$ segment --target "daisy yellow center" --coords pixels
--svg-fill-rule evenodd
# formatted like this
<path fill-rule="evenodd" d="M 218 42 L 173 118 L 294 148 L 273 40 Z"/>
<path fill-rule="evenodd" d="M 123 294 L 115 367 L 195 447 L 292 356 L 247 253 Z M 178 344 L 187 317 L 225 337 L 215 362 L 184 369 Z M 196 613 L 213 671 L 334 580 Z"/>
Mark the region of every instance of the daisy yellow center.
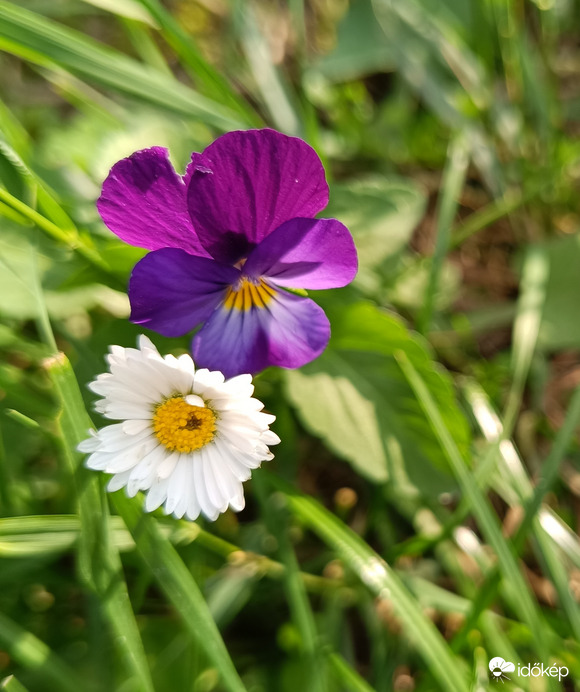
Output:
<path fill-rule="evenodd" d="M 165 447 L 171 451 L 186 453 L 194 451 L 204 446 L 213 439 L 216 429 L 216 417 L 213 411 L 208 408 L 188 404 L 182 396 L 168 399 L 157 407 L 153 416 L 153 428 L 155 436 Z"/>
<path fill-rule="evenodd" d="M 224 303 L 225 308 L 230 310 L 235 309 L 239 311 L 247 311 L 254 307 L 263 308 L 271 301 L 275 293 L 274 289 L 267 284 L 260 278 L 258 282 L 243 276 L 239 283 L 234 287 L 229 287 Z"/>

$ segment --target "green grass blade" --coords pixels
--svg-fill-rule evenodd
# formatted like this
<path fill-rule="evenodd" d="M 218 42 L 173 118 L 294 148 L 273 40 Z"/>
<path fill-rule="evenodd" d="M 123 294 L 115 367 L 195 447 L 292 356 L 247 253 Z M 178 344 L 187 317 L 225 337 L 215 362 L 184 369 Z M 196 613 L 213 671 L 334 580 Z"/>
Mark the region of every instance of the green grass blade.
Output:
<path fill-rule="evenodd" d="M 418 320 L 419 330 L 424 334 L 428 332 L 430 328 L 435 301 L 439 287 L 441 270 L 449 248 L 450 240 L 451 226 L 456 213 L 460 197 L 465 181 L 469 161 L 468 148 L 465 133 L 461 132 L 452 141 L 449 146 L 447 162 L 443 175 L 443 181 L 438 205 L 437 216 L 436 245 L 430 266 L 429 278 L 425 294 L 423 307 Z"/>
<path fill-rule="evenodd" d="M 46 367 L 56 390 L 62 410 L 58 423 L 63 441 L 63 453 L 76 484 L 81 530 L 79 545 L 79 569 L 84 581 L 96 591 L 111 625 L 128 668 L 139 682 L 139 688 L 145 692 L 154 692 L 146 656 L 129 598 L 119 555 L 111 540 L 107 506 L 96 475 L 79 467 L 81 455 L 74 451 L 79 442 L 86 438 L 91 422 L 85 408 L 75 375 L 69 362 L 62 353 L 46 362 Z"/>
<path fill-rule="evenodd" d="M 496 554 L 501 572 L 504 578 L 506 591 L 510 594 L 513 605 L 523 622 L 527 624 L 533 634 L 537 653 L 545 656 L 549 650 L 546 640 L 548 629 L 529 590 L 529 586 L 521 573 L 513 553 L 502 534 L 498 519 L 463 459 L 444 423 L 435 403 L 425 384 L 405 354 L 401 352 L 398 356 L 400 366 L 431 423 L 433 429 L 438 438 L 463 493 L 469 502 L 483 534 Z"/>
<path fill-rule="evenodd" d="M 189 571 L 173 547 L 163 534 L 154 518 L 144 514 L 138 503 L 130 500 L 120 492 L 112 496 L 114 505 L 134 538 L 138 552 L 189 631 L 209 659 L 220 673 L 223 685 L 229 692 L 245 692 L 245 688 L 237 672 L 200 589 Z"/>
<path fill-rule="evenodd" d="M 523 266 L 518 307 L 513 332 L 512 363 L 513 380 L 508 396 L 503 419 L 503 428 L 502 437 L 510 438 L 520 408 L 526 382 L 538 338 L 549 271 L 549 259 L 545 250 L 537 246 L 530 246 L 526 255 Z"/>
<path fill-rule="evenodd" d="M 0 681 L 0 689 L 9 692 L 28 692 L 27 688 L 26 688 L 12 675 Z"/>
<path fill-rule="evenodd" d="M 284 504 L 284 496 L 276 495 L 267 497 L 264 479 L 261 475 L 254 478 L 254 486 L 261 508 L 261 513 L 268 528 L 277 541 L 279 558 L 285 567 L 284 578 L 285 589 L 292 617 L 301 637 L 304 656 L 304 666 L 307 670 L 307 692 L 322 692 L 326 689 L 325 680 L 326 666 L 321 654 L 320 639 L 317 629 L 314 616 L 304 583 L 301 578 L 297 558 L 289 537 L 289 528 L 286 513 L 279 503 L 280 499 Z"/>
<path fill-rule="evenodd" d="M 261 33 L 250 3 L 238 2 L 236 22 L 242 46 L 256 85 L 275 127 L 284 132 L 291 135 L 299 135 L 301 131 L 300 119 L 294 108 L 288 95 L 289 87 L 283 80 L 281 75 L 272 61 L 269 47 L 264 37 Z"/>
<path fill-rule="evenodd" d="M 350 666 L 340 654 L 332 651 L 328 657 L 331 669 L 336 678 L 341 684 L 343 689 L 353 692 L 373 692 L 373 688 Z"/>
<path fill-rule="evenodd" d="M 163 73 L 145 66 L 110 48 L 102 45 L 87 36 L 5 1 L 0 0 L 0 38 L 5 49 L 44 67 L 57 65 L 82 78 L 132 97 L 142 100 L 190 119 L 194 118 L 222 130 L 245 128 L 248 124 L 247 120 L 223 105 L 198 94 L 175 79 L 170 79 Z"/>
<path fill-rule="evenodd" d="M 247 126 L 259 127 L 263 124 L 260 118 L 246 101 L 236 93 L 225 78 L 205 60 L 197 48 L 193 39 L 181 26 L 171 13 L 166 10 L 158 0 L 136 0 L 145 8 L 157 23 L 164 38 L 179 57 L 184 68 L 190 75 L 201 93 L 225 105 L 240 114 Z"/>
<path fill-rule="evenodd" d="M 320 538 L 337 552 L 345 563 L 375 596 L 390 600 L 407 634 L 412 640 L 432 675 L 436 678 L 441 688 L 450 692 L 458 692 L 469 689 L 462 661 L 454 656 L 433 623 L 426 617 L 418 603 L 405 587 L 396 573 L 355 533 L 314 499 L 300 494 L 289 485 L 272 475 L 267 475 L 268 481 L 286 495 L 289 507 L 296 516 L 318 534 Z"/>
<path fill-rule="evenodd" d="M 63 692 L 76 692 L 86 688 L 82 680 L 78 678 L 75 672 L 46 645 L 34 635 L 26 630 L 2 613 L 0 613 L 0 645 L 19 665 L 33 670 L 57 689 Z"/>

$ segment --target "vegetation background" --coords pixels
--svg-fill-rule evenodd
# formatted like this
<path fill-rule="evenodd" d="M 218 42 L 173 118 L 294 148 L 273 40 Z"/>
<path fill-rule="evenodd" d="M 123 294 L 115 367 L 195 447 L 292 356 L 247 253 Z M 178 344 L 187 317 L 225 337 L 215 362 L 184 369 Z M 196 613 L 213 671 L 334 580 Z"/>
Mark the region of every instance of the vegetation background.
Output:
<path fill-rule="evenodd" d="M 577 433 L 580 416 L 580 246 L 578 196 L 580 172 L 580 11 L 575 0 L 101 0 L 0 0 L 0 430 L 0 674 L 8 691 L 291 692 L 483 690 L 492 685 L 489 658 L 567 667 L 565 680 L 511 675 L 505 690 L 580 690 L 580 456 Z M 247 509 L 238 515 L 228 512 L 211 525 L 142 514 L 141 501 L 104 493 L 105 478 L 84 469 L 75 445 L 86 433 L 91 397 L 85 386 L 103 367 L 108 344 L 134 345 L 139 329 L 129 324 L 125 282 L 143 251 L 123 245 L 103 226 L 94 205 L 110 165 L 139 148 L 164 144 L 182 171 L 192 150 L 200 150 L 223 131 L 266 126 L 305 138 L 325 162 L 332 194 L 325 216 L 336 216 L 351 228 L 360 251 L 360 273 L 351 288 L 314 295 L 330 315 L 334 336 L 325 355 L 297 372 L 268 371 L 257 379 L 257 394 L 278 417 L 274 428 L 283 439 L 275 457 L 246 484 Z M 151 335 L 162 352 L 186 350 L 189 342 Z"/>

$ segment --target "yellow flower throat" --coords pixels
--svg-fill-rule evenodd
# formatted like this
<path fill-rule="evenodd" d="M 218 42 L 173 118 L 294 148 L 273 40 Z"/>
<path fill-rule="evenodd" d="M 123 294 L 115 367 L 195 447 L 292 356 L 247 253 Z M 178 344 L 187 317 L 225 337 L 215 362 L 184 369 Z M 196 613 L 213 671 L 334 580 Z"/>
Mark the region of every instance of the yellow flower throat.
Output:
<path fill-rule="evenodd" d="M 213 411 L 206 407 L 196 406 L 188 404 L 183 397 L 178 396 L 166 400 L 156 408 L 153 417 L 153 428 L 155 436 L 168 450 L 173 451 L 187 453 L 200 449 L 213 439 L 216 429 L 216 417 Z"/>
<path fill-rule="evenodd" d="M 263 308 L 270 302 L 275 294 L 275 290 L 267 284 L 261 278 L 257 284 L 252 280 L 246 277 L 242 277 L 236 287 L 230 287 L 227 292 L 224 303 L 224 307 L 229 310 L 234 309 L 241 311 L 247 311 L 254 307 Z"/>

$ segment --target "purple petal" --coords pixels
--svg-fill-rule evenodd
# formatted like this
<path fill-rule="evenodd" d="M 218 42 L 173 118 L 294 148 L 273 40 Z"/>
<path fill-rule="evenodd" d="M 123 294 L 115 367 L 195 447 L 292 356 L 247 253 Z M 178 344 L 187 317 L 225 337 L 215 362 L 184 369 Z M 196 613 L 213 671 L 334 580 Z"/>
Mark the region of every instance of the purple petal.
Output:
<path fill-rule="evenodd" d="M 350 283 L 356 274 L 358 262 L 356 250 L 353 239 L 348 229 L 336 219 L 311 219 L 297 218 L 286 222 L 261 241 L 251 254 L 243 268 L 243 273 L 255 277 L 265 276 L 273 279 L 277 285 L 310 289 L 321 289 L 341 287 Z"/>
<path fill-rule="evenodd" d="M 135 153 L 115 164 L 103 184 L 102 194 L 97 202 L 97 207 L 104 222 L 110 230 L 124 241 L 132 245 L 152 250 L 168 247 L 178 247 L 194 255 L 208 256 L 197 238 L 187 209 L 185 184 L 170 163 L 167 150 L 161 147 L 153 147 Z"/>
<path fill-rule="evenodd" d="M 311 300 L 278 290 L 265 309 L 254 307 L 245 311 L 221 307 L 213 313 L 205 325 L 194 337 L 192 347 L 194 359 L 198 366 L 221 370 L 226 377 L 247 373 L 255 374 L 269 366 L 278 366 L 288 368 L 297 368 L 314 359 L 325 349 L 330 336 L 330 325 L 322 309 Z"/>
<path fill-rule="evenodd" d="M 328 190 L 323 167 L 315 151 L 302 140 L 266 129 L 231 132 L 220 137 L 200 154 L 194 154 L 186 176 L 191 176 L 187 189 L 187 198 L 190 215 L 200 241 L 213 258 L 232 264 L 248 255 L 252 248 L 281 224 L 295 217 L 313 217 L 328 204 Z"/>
<path fill-rule="evenodd" d="M 230 285 L 236 283 L 241 275 L 238 269 L 218 263 L 209 258 L 193 256 L 180 249 L 165 248 L 150 253 L 140 260 L 134 268 L 129 283 L 129 296 L 132 310 L 130 320 L 135 323 L 143 325 L 165 336 L 180 336 L 190 331 L 206 320 L 223 300 Z"/>

